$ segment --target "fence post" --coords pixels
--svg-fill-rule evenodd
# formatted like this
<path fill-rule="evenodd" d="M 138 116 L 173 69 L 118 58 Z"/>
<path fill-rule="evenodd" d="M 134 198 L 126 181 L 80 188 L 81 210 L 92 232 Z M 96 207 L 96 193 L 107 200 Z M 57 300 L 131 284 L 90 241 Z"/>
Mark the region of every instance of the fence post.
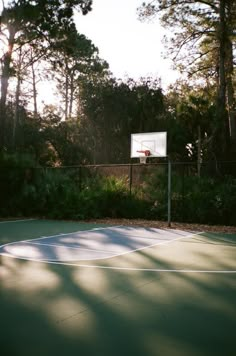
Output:
<path fill-rule="evenodd" d="M 79 169 L 79 190 L 81 193 L 82 187 L 82 168 L 80 164 Z"/>
<path fill-rule="evenodd" d="M 129 169 L 129 192 L 131 196 L 132 190 L 132 177 L 133 171 L 132 167 L 133 167 L 131 162 Z"/>
<path fill-rule="evenodd" d="M 184 163 L 182 165 L 183 169 L 182 167 L 182 215 L 181 213 L 182 217 L 182 220 L 185 221 L 185 167 L 186 167 Z"/>
<path fill-rule="evenodd" d="M 201 129 L 199 124 L 198 127 L 198 142 L 197 157 L 197 168 L 198 176 L 200 179 L 201 173 Z"/>
<path fill-rule="evenodd" d="M 168 227 L 171 227 L 171 161 L 169 157 L 168 160 Z"/>

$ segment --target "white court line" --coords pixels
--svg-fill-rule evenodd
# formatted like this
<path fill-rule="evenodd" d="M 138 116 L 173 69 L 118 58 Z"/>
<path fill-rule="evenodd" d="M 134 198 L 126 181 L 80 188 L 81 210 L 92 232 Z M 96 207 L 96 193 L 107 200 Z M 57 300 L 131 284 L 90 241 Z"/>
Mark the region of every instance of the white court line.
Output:
<path fill-rule="evenodd" d="M 66 244 L 48 244 L 33 242 L 27 242 L 28 244 L 37 245 L 45 246 L 56 247 L 61 247 L 66 249 L 83 250 L 99 252 L 102 252 L 110 254 L 111 253 L 115 253 L 115 251 L 93 249 L 78 247 L 67 246 Z"/>
<path fill-rule="evenodd" d="M 72 263 L 58 262 L 52 261 L 38 260 L 26 258 L 17 257 L 3 253 L 4 256 L 17 259 L 26 260 L 33 262 L 43 263 L 50 264 L 59 265 L 63 265 L 73 267 L 79 267 L 93 269 L 100 269 L 122 271 L 127 271 L 136 272 L 134 271 L 140 272 L 138 271 L 144 272 L 171 273 L 203 273 L 224 274 L 236 274 L 236 270 L 206 270 L 174 269 L 157 269 L 143 268 L 139 268 L 112 266 L 108 266 L 88 265 Z"/>
<path fill-rule="evenodd" d="M 39 260 L 31 258 L 24 258 L 11 255 L 6 253 L 2 253 L 0 255 L 22 260 L 27 260 L 33 262 L 45 263 L 49 264 L 62 265 L 74 267 L 91 268 L 95 269 L 99 269 L 123 271 L 134 271 L 153 272 L 164 273 L 162 272 L 171 273 L 203 273 L 224 274 L 235 274 L 236 270 L 208 270 L 176 269 L 161 269 L 139 268 L 112 266 L 100 266 L 96 265 L 78 264 L 74 263 L 62 262 L 43 260 Z M 194 236 L 202 234 L 204 232 L 200 232 L 188 235 L 179 237 L 175 239 L 139 248 L 138 249 L 129 251 L 122 254 L 116 255 L 108 258 L 117 257 L 129 253 L 137 251 L 158 245 L 165 245 L 169 243 L 183 239 L 190 238 Z M 16 243 L 18 242 L 13 242 L 1 246 L 1 247 L 12 244 Z M 22 242 L 27 242 L 32 240 L 19 241 Z M 83 230 L 86 231 L 93 231 L 94 229 L 90 230 Z M 48 238 L 53 236 L 49 236 L 47 237 L 41 237 L 44 238 Z M 109 229 L 107 228 L 100 228 L 102 229 Z M 52 235 L 55 236 L 61 236 L 59 235 Z M 119 227 L 118 225 L 114 227 Z M 82 230 L 78 232 L 83 232 Z M 105 257 L 101 259 L 106 259 Z M 99 228 L 95 228 L 95 229 L 99 229 Z M 69 235 L 71 234 L 73 233 L 69 233 Z M 108 227 L 111 228 L 113 227 Z"/>
<path fill-rule="evenodd" d="M 0 245 L 0 248 L 7 246 L 16 244 L 21 243 L 37 244 L 35 241 L 46 239 L 54 237 L 68 236 L 71 235 L 86 232 L 90 232 L 100 230 L 104 230 L 108 229 L 115 228 L 123 227 L 123 225 L 117 225 L 113 226 L 103 227 L 98 227 L 87 230 L 79 230 L 74 232 L 68 233 L 62 233 L 55 235 L 43 236 L 38 238 L 34 238 L 25 240 L 11 242 L 6 244 Z M 1 250 L 0 252 L 0 256 L 3 255 L 10 257 L 22 259 L 32 261 L 40 261 L 28 258 L 22 258 L 5 253 L 1 253 Z M 39 220 L 37 219 L 27 219 L 27 221 L 30 220 Z M 103 251 L 96 250 L 92 250 L 95 251 L 101 252 Z M 110 257 L 115 257 L 118 255 L 114 255 Z M 48 244 L 42 244 L 42 245 L 46 246 Z M 61 245 L 64 246 L 67 248 L 69 248 L 65 245 Z M 96 259 L 100 259 L 102 258 L 98 258 Z M 50 246 L 49 243 L 48 246 Z M 40 243 L 38 243 L 39 244 L 40 246 Z M 131 252 L 133 251 L 128 251 Z M 97 258 L 93 259 L 94 260 Z"/>
<path fill-rule="evenodd" d="M 94 228 L 87 230 L 78 230 L 73 232 L 67 233 L 60 233 L 56 235 L 40 236 L 42 237 L 25 240 L 19 241 L 17 242 L 25 242 L 44 239 L 55 237 L 68 236 L 74 234 L 83 233 L 83 232 L 87 233 L 88 232 L 100 230 L 104 230 L 118 227 L 118 228 L 123 226 L 121 225 L 117 225 L 113 226 L 105 227 L 100 227 Z M 2 246 L 4 246 L 3 244 Z"/>
<path fill-rule="evenodd" d="M 74 232 L 68 233 L 62 234 L 64 233 L 62 233 L 55 235 L 42 236 L 38 238 L 37 237 L 35 238 L 24 240 L 16 241 L 8 243 L 1 245 L 0 244 L 0 248 L 6 246 L 19 243 L 28 242 L 26 243 L 31 243 L 31 241 L 35 241 L 39 240 L 44 239 L 55 237 L 67 236 L 78 233 L 88 232 L 92 231 L 97 230 L 109 229 L 115 227 L 120 227 L 123 225 L 117 225 L 119 226 L 115 226 L 96 228 L 88 230 L 79 230 Z M 36 219 L 28 219 L 31 220 L 38 220 Z M 1 252 L 0 254 L 1 256 Z"/>
<path fill-rule="evenodd" d="M 178 237 L 174 239 L 165 241 L 157 242 L 154 244 L 149 245 L 140 247 L 141 248 L 134 249 L 120 253 L 116 253 L 110 256 L 106 257 L 102 257 L 92 258 L 92 260 L 106 259 L 111 259 L 111 258 L 123 256 L 127 254 L 143 250 L 144 249 L 152 247 L 159 245 L 165 245 L 170 243 L 174 241 L 182 240 L 183 239 L 190 238 L 197 235 L 202 234 L 202 232 L 198 232 L 198 233 L 191 234 L 183 236 Z M 24 241 L 19 241 L 19 243 L 25 242 L 31 244 L 37 244 L 37 242 L 31 242 L 35 240 L 26 240 Z M 6 246 L 11 244 L 15 244 L 15 241 L 14 243 L 10 243 L 2 246 Z M 50 244 L 49 243 L 48 246 L 55 246 L 56 245 Z M 68 248 L 65 243 L 64 247 L 70 249 Z M 36 259 L 37 260 L 32 259 L 34 262 L 35 261 L 40 261 Z M 94 231 L 92 230 L 86 230 L 86 232 L 89 231 Z M 46 246 L 48 245 L 47 244 L 42 244 L 42 245 Z M 55 235 L 55 237 L 57 236 L 61 236 L 59 235 Z M 91 251 L 96 251 L 95 249 Z M 25 258 L 26 259 L 31 260 L 31 259 Z M 50 238 L 48 237 L 43 237 L 46 238 Z M 89 258 L 85 259 L 88 260 L 89 260 Z M 96 250 L 98 251 L 99 253 L 99 250 Z M 35 239 L 38 240 L 40 239 Z"/>
<path fill-rule="evenodd" d="M 153 244 L 145 246 L 140 247 L 136 249 L 128 250 L 130 251 L 125 251 L 121 253 L 116 253 L 110 256 L 106 257 L 91 258 L 93 259 L 91 260 L 106 259 L 111 259 L 111 258 L 123 256 L 127 254 L 139 251 L 159 245 L 165 245 L 174 241 L 182 240 L 183 239 L 190 238 L 193 236 L 195 236 L 200 234 L 203 232 L 198 232 L 198 233 L 186 235 L 187 236 L 181 236 L 174 239 L 165 241 L 157 242 Z M 66 245 L 65 243 L 65 247 L 66 249 Z M 97 250 L 92 250 L 95 251 Z M 88 229 L 87 231 L 89 231 Z M 44 245 L 46 245 L 45 243 Z M 98 251 L 99 253 L 99 250 Z"/>
<path fill-rule="evenodd" d="M 126 254 L 135 252 L 139 251 L 159 245 L 165 245 L 174 241 L 177 241 L 182 239 L 191 238 L 193 236 L 201 234 L 203 232 L 198 232 L 200 233 L 191 234 L 184 236 L 178 237 L 174 239 L 160 242 L 156 242 L 155 244 L 147 245 L 148 246 L 143 246 L 139 248 L 127 251 L 126 251 L 122 253 L 117 254 L 113 256 L 107 257 L 106 259 L 122 256 L 126 255 Z M 103 259 L 105 259 L 104 257 Z"/>
<path fill-rule="evenodd" d="M 28 221 L 34 221 L 39 219 L 35 219 L 31 218 L 33 219 L 26 219 L 12 220 L 8 220 L 0 221 L 0 224 L 7 223 L 23 222 Z"/>

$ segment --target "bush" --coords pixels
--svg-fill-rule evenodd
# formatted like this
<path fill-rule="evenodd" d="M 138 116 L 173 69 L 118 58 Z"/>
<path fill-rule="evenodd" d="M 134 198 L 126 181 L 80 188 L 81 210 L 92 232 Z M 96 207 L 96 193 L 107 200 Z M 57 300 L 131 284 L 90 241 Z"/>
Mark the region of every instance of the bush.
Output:
<path fill-rule="evenodd" d="M 171 212 L 173 221 L 197 223 L 235 225 L 236 217 L 236 179 L 226 175 L 222 178 L 214 178 L 191 176 L 185 177 L 183 183 L 183 177 L 177 174 L 172 174 L 172 189 Z M 151 212 L 154 219 L 167 219 L 167 177 L 165 173 L 160 175 L 152 175 L 149 179 L 145 193 L 148 199 L 152 204 L 152 208 Z"/>
<path fill-rule="evenodd" d="M 22 160 L 20 163 L 12 157 L 4 160 L 0 170 L 1 186 L 1 197 L 0 212 L 2 216 L 39 216 L 48 218 L 69 219 L 116 218 L 137 218 L 163 220 L 167 220 L 167 173 L 163 170 L 149 174 L 142 185 L 132 189 L 131 195 L 127 181 L 127 177 L 119 178 L 111 176 L 104 176 L 96 174 L 84 176 L 82 182 L 79 168 L 67 169 L 48 169 L 34 168 L 32 161 Z M 236 179 L 232 177 L 214 178 L 191 176 L 183 177 L 175 172 L 172 176 L 172 221 L 213 224 L 235 225 L 236 217 Z"/>
<path fill-rule="evenodd" d="M 83 183 L 82 188 L 78 181 L 69 171 L 64 171 L 57 169 L 46 169 L 48 170 L 39 169 L 35 177 L 34 184 L 28 184 L 24 185 L 18 197 L 18 205 L 21 211 L 25 215 L 37 215 L 52 218 L 86 219 L 110 217 L 117 218 L 121 217 L 126 218 L 141 218 L 146 214 L 147 208 L 147 203 L 139 198 L 135 194 L 130 195 L 125 178 L 105 177 L 98 176 L 86 179 Z"/>
<path fill-rule="evenodd" d="M 32 177 L 33 167 L 35 166 L 35 162 L 32 156 L 27 154 L 14 154 L 0 153 L 0 193 L 1 197 L 0 202 L 0 212 L 1 216 L 16 215 L 21 215 L 21 203 L 19 197 L 24 186 L 29 183 Z"/>

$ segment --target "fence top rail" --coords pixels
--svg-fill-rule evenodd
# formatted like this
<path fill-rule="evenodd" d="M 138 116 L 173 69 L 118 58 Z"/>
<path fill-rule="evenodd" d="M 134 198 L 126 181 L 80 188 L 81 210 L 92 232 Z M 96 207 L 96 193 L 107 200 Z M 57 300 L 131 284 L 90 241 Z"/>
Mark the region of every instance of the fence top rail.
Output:
<path fill-rule="evenodd" d="M 120 167 L 125 166 L 123 167 L 138 166 L 150 166 L 167 165 L 169 160 L 165 160 L 165 162 L 146 163 L 145 165 L 138 162 L 139 163 L 128 163 L 120 164 L 122 163 L 112 164 L 89 164 L 71 165 L 67 166 L 47 167 L 33 167 L 31 168 L 46 169 L 60 169 L 79 168 L 83 168 L 110 167 Z M 201 162 L 201 165 L 207 165 L 212 164 L 216 165 L 223 164 L 236 164 L 236 161 L 217 161 L 217 163 L 214 161 L 207 161 L 205 162 Z M 174 165 L 196 165 L 199 163 L 196 161 L 192 162 L 186 161 L 172 161 L 171 159 L 171 164 Z"/>
<path fill-rule="evenodd" d="M 39 167 L 41 166 L 29 167 L 17 167 L 20 169 L 43 169 L 47 170 L 58 169 L 73 169 L 86 168 L 115 167 L 121 167 L 142 166 L 153 166 L 168 165 L 168 160 L 163 161 L 165 162 L 145 163 L 147 164 L 137 163 L 129 163 L 119 164 L 121 163 L 113 164 L 82 164 L 78 165 L 58 166 L 51 167 L 49 166 L 45 166 Z M 217 163 L 214 161 L 207 161 L 201 163 L 201 166 L 210 165 L 214 165 L 218 166 L 222 164 L 229 164 L 236 165 L 236 161 L 217 161 Z M 174 165 L 197 166 L 198 162 L 196 161 L 192 162 L 186 161 L 172 161 L 171 159 L 171 164 Z M 15 167 L 0 167 L 1 168 L 13 168 L 17 168 Z"/>

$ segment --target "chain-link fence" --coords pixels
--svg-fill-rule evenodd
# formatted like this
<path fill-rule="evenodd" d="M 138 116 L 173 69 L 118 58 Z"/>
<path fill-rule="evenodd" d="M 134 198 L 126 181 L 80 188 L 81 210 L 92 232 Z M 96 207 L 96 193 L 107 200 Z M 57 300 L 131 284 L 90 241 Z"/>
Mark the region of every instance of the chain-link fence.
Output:
<path fill-rule="evenodd" d="M 23 214 L 40 214 L 47 215 L 47 209 L 54 210 L 56 205 L 59 212 L 55 215 L 61 218 L 60 210 L 66 209 L 65 217 L 89 217 L 90 212 L 94 211 L 91 217 L 96 216 L 95 211 L 97 209 L 97 216 L 112 215 L 126 217 L 135 216 L 146 218 L 168 220 L 168 161 L 161 162 L 163 163 L 145 164 L 95 165 L 49 168 L 4 168 L 0 169 L 1 198 L 0 211 L 1 215 L 12 215 L 16 211 Z M 200 168 L 196 163 L 188 162 L 171 162 L 171 215 L 172 221 L 214 223 L 235 225 L 236 221 L 236 162 L 212 162 L 202 163 Z M 88 212 L 84 215 L 74 215 L 72 206 L 78 207 L 89 202 Z M 140 206 L 138 214 L 132 214 L 141 200 L 145 201 L 144 212 Z M 104 197 L 98 191 L 110 191 L 106 196 L 106 202 L 103 201 Z M 102 204 L 109 206 L 109 200 L 113 208 L 106 208 L 102 213 Z M 114 206 L 121 204 L 121 208 L 116 210 Z M 110 215 L 109 209 L 113 211 Z M 129 200 L 133 199 L 131 204 Z"/>

